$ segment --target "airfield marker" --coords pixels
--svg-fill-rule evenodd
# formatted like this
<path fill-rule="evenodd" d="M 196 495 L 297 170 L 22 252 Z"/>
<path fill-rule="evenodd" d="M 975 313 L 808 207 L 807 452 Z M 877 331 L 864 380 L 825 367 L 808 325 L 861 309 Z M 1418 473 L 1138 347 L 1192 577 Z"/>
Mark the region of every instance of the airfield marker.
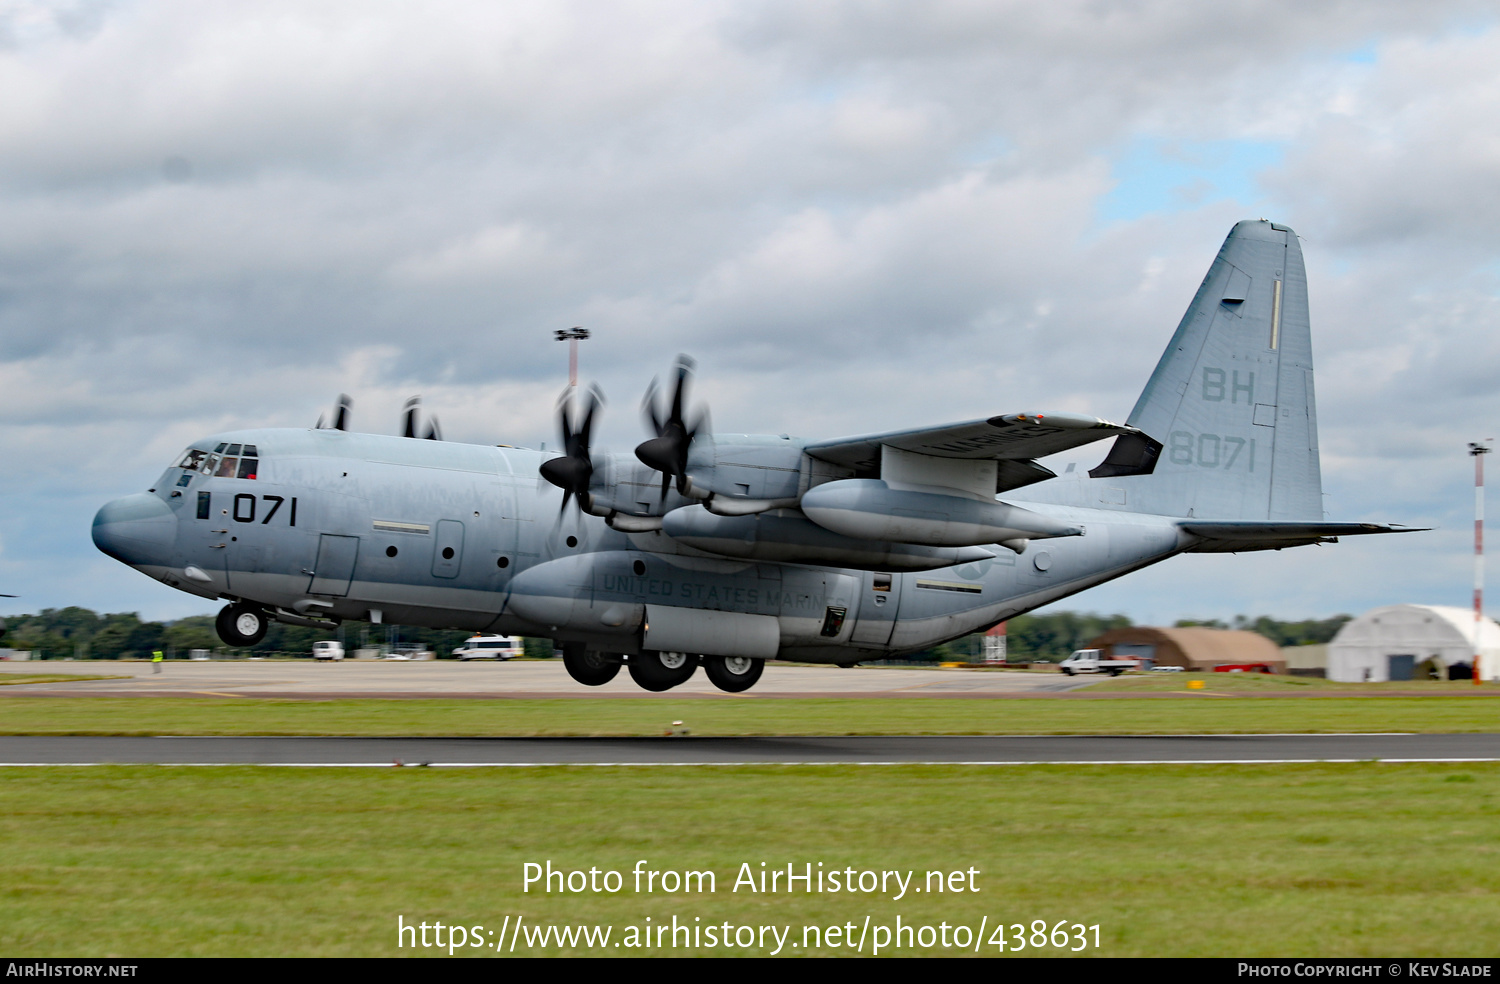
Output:
<path fill-rule="evenodd" d="M 1482 685 L 1480 647 L 1480 634 L 1482 627 L 1482 603 L 1484 568 L 1483 547 L 1483 526 L 1484 512 L 1483 483 L 1483 456 L 1491 451 L 1490 447 L 1476 443 L 1469 443 L 1470 453 L 1475 461 L 1475 527 L 1474 634 L 1474 652 L 1472 676 L 1473 685 Z"/>

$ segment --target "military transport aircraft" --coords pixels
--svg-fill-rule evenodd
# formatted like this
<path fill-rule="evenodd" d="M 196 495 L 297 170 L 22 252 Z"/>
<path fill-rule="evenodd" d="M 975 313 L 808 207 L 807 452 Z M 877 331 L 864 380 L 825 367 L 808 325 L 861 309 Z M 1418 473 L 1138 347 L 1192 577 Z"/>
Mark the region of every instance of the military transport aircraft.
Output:
<path fill-rule="evenodd" d="M 150 490 L 107 503 L 94 518 L 93 538 L 100 550 L 177 589 L 228 603 L 216 622 L 221 639 L 234 647 L 257 643 L 271 620 L 317 627 L 358 620 L 554 638 L 563 648 L 567 671 L 582 685 L 604 685 L 625 665 L 637 685 L 657 692 L 682 684 L 702 665 L 715 686 L 736 693 L 754 685 L 770 657 L 847 665 L 931 647 L 1184 552 L 1239 552 L 1329 542 L 1342 535 L 1401 531 L 1393 526 L 1324 522 L 1305 275 L 1298 237 L 1283 224 L 1242 221 L 1230 233 L 1124 425 L 1075 413 L 1019 412 L 941 426 L 829 440 L 708 433 L 703 416 L 687 417 L 688 360 L 681 360 L 665 407 L 652 386 L 642 407 L 654 434 L 630 455 L 594 454 L 589 439 L 599 403 L 596 390 L 581 409 L 562 402 L 563 453 L 442 442 L 434 424 L 418 439 L 419 407 L 408 403 L 403 437 L 350 433 L 348 400 L 342 398 L 330 427 L 236 431 L 196 441 Z M 1108 438 L 1114 442 L 1098 467 L 1060 477 L 1036 459 Z"/>

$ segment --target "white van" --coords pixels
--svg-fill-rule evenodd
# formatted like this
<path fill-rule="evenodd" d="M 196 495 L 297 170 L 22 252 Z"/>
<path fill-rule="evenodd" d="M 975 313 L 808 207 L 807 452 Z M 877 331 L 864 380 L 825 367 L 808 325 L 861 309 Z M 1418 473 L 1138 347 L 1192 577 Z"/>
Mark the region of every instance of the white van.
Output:
<path fill-rule="evenodd" d="M 453 650 L 453 655 L 461 660 L 490 659 L 510 660 L 524 654 L 524 649 L 520 640 L 514 637 L 495 635 L 478 635 L 468 638 L 464 645 Z"/>
<path fill-rule="evenodd" d="M 342 660 L 345 654 L 343 644 L 337 641 L 318 641 L 313 644 L 313 657 L 318 660 Z"/>
<path fill-rule="evenodd" d="M 1114 659 L 1105 657 L 1102 650 L 1096 649 L 1077 650 L 1059 664 L 1060 671 L 1069 676 L 1088 673 L 1107 673 L 1112 676 L 1116 676 L 1123 672 L 1137 668 L 1139 662 L 1134 659 Z"/>

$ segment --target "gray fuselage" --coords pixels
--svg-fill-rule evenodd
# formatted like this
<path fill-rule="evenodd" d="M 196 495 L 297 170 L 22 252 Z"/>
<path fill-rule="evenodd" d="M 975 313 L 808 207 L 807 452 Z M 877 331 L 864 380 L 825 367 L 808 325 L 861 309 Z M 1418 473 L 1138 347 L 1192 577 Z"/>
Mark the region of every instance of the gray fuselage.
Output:
<path fill-rule="evenodd" d="M 1085 530 L 1084 535 L 1032 542 L 1021 554 L 996 548 L 994 558 L 922 571 L 882 572 L 717 556 L 676 542 L 663 532 L 621 533 L 597 517 L 559 511 L 560 492 L 537 478 L 545 452 L 323 430 L 276 429 L 225 433 L 193 444 L 205 454 L 224 444 L 257 447 L 260 465 L 254 478 L 218 477 L 179 467 L 168 469 L 154 490 L 109 503 L 95 517 L 94 537 L 101 550 L 173 587 L 207 598 L 252 602 L 287 616 L 356 620 L 546 636 L 623 654 L 640 651 L 652 609 L 685 609 L 774 617 L 779 631 L 776 656 L 841 664 L 924 648 L 967 634 L 1175 554 L 1194 542 L 1167 517 L 1058 505 L 1027 504 L 1030 509 Z M 780 444 L 795 457 L 801 448 Z"/>

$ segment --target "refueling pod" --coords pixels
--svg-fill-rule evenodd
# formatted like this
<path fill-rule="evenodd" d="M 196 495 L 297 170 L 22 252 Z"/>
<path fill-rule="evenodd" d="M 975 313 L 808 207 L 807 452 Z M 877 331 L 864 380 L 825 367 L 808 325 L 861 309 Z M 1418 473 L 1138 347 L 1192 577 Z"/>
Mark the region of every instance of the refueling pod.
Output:
<path fill-rule="evenodd" d="M 893 488 L 879 479 L 851 479 L 826 483 L 810 490 L 802 497 L 801 511 L 820 527 L 851 538 L 933 546 L 960 547 L 1011 541 L 1083 535 L 1083 528 L 1014 505 L 957 494 L 948 494 Z"/>
<path fill-rule="evenodd" d="M 671 510 L 662 520 L 661 530 L 665 535 L 689 547 L 724 556 L 767 562 L 806 564 L 831 564 L 846 568 L 889 572 L 930 570 L 994 558 L 994 553 L 976 546 L 949 547 L 893 542 L 886 538 L 852 538 L 812 522 L 796 509 L 779 509 L 749 516 L 719 516 L 699 504 Z"/>

